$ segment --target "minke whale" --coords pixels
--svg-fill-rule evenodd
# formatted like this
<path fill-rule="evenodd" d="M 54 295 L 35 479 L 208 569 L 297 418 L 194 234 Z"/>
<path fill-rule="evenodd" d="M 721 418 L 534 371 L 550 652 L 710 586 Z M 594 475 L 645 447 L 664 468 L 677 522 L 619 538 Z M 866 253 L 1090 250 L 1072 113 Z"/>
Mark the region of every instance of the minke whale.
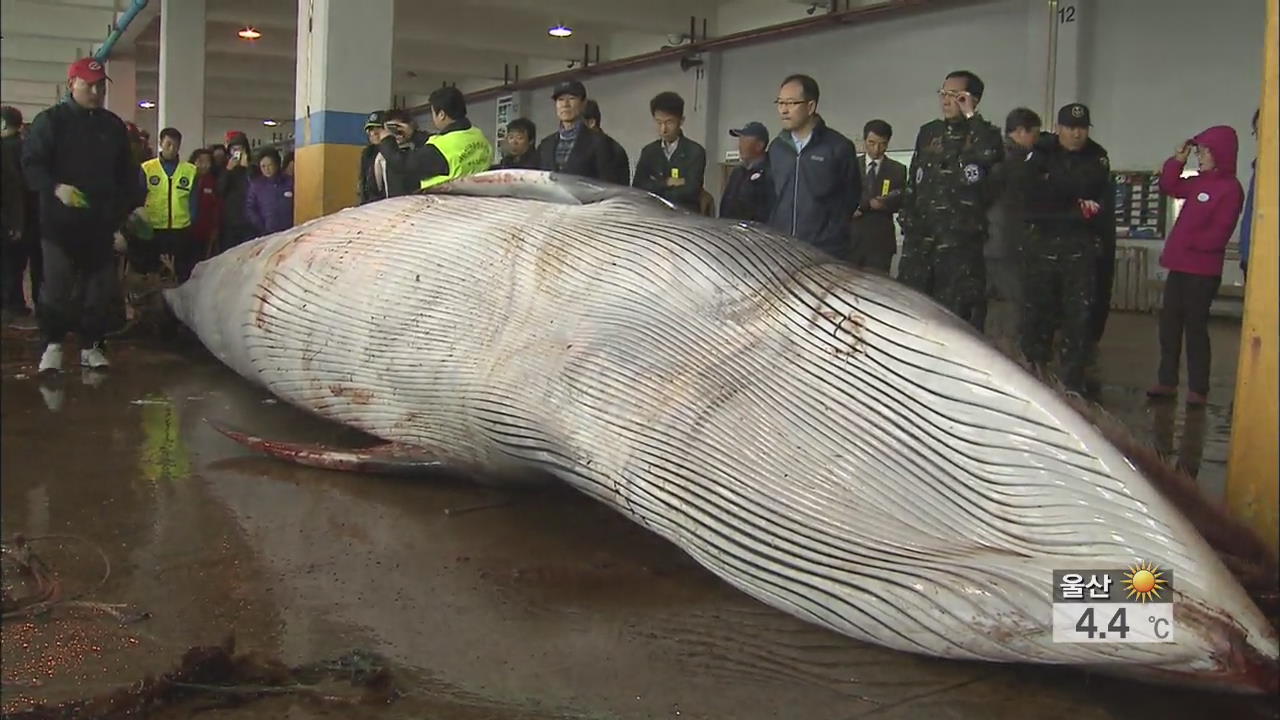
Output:
<path fill-rule="evenodd" d="M 1231 551 L 1193 523 L 1194 507 L 1163 490 L 1151 463 L 1126 452 L 1068 399 L 928 298 L 887 278 L 861 272 L 765 227 L 693 215 L 640 191 L 538 171 L 491 171 L 408 196 L 347 209 L 253 241 L 199 264 L 189 281 L 163 294 L 169 309 L 223 364 L 286 402 L 386 441 L 374 450 L 328 451 L 236 435 L 254 448 L 312 465 L 392 472 L 458 469 L 497 483 L 550 475 L 668 540 L 727 583 L 768 605 L 852 638 L 907 652 L 974 661 L 1058 664 L 1152 681 L 1244 692 L 1276 691 L 1277 633 L 1231 561 Z M 1132 567 L 1141 562 L 1172 570 L 1175 641 L 1131 644 L 1053 642 L 1053 570 Z"/>

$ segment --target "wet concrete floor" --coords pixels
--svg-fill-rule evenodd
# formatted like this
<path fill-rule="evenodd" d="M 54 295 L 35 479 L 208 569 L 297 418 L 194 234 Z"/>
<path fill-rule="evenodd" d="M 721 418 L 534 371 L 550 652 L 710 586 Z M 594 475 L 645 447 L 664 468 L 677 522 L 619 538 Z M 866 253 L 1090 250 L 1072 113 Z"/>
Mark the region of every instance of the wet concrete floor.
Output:
<path fill-rule="evenodd" d="M 36 382 L 33 337 L 4 331 L 0 519 L 5 538 L 73 535 L 33 543 L 73 592 L 146 611 L 150 617 L 124 626 L 98 612 L 56 611 L 51 619 L 6 621 L 3 626 L 4 710 L 91 696 L 173 668 L 185 649 L 235 636 L 238 649 L 259 651 L 292 664 L 311 663 L 359 648 L 386 656 L 408 696 L 387 706 L 338 707 L 290 695 L 199 714 L 211 718 L 824 718 L 1131 718 L 1276 717 L 1266 704 L 1052 669 L 941 661 L 859 644 L 758 604 L 713 578 L 672 547 L 590 500 L 561 489 L 510 495 L 453 479 L 395 479 L 300 468 L 253 455 L 216 433 L 204 420 L 211 417 L 269 437 L 302 441 L 347 442 L 353 435 L 275 401 L 198 350 L 142 340 L 113 347 L 114 367 L 104 379 L 76 369 L 54 384 Z M 1217 322 L 1213 325 L 1214 375 L 1209 408 L 1189 411 L 1180 403 L 1149 404 L 1141 391 L 1153 381 L 1157 329 L 1150 316 L 1115 315 L 1105 343 L 1103 403 L 1138 433 L 1194 469 L 1209 495 L 1223 493 L 1239 323 Z"/>

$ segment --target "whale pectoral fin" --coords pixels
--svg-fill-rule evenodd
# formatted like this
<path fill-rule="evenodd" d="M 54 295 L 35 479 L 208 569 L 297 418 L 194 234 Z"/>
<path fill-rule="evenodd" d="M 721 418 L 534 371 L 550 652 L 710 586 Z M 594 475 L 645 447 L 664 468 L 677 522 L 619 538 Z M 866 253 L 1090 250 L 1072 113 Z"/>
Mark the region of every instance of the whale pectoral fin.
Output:
<path fill-rule="evenodd" d="M 275 441 L 231 429 L 213 420 L 206 420 L 216 430 L 236 442 L 252 450 L 280 459 L 315 468 L 393 475 L 423 475 L 435 472 L 478 473 L 479 469 L 446 458 L 426 448 L 403 443 L 389 442 L 367 448 L 353 449 L 330 448 L 324 445 Z"/>

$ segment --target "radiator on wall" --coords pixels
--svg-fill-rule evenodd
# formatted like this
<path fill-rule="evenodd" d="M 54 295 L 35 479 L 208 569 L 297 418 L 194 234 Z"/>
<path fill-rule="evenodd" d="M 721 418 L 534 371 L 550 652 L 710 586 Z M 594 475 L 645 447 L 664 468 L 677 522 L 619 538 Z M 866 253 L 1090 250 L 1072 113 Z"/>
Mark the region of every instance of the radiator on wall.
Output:
<path fill-rule="evenodd" d="M 1159 301 L 1157 289 L 1148 276 L 1148 247 L 1119 246 L 1116 253 L 1111 303 L 1111 309 L 1133 311 L 1150 311 L 1158 307 Z"/>

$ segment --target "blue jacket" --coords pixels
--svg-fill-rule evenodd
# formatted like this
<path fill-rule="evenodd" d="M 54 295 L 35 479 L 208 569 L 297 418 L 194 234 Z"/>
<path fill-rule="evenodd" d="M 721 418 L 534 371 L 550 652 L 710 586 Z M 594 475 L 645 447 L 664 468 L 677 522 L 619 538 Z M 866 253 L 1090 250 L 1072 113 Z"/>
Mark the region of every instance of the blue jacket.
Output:
<path fill-rule="evenodd" d="M 769 175 L 772 179 L 774 195 L 769 224 L 774 228 L 815 246 L 842 259 L 846 257 L 851 243 L 850 230 L 853 214 L 860 202 L 861 184 L 854 146 L 845 136 L 827 126 L 820 116 L 808 141 L 798 153 L 790 131 L 783 130 L 770 144 L 767 153 Z"/>
<path fill-rule="evenodd" d="M 1247 271 L 1251 242 L 1254 194 L 1256 175 L 1256 159 L 1253 164 L 1253 169 L 1248 187 L 1241 220 L 1239 246 L 1240 254 L 1240 268 Z"/>
<path fill-rule="evenodd" d="M 293 177 L 278 171 L 273 177 L 258 176 L 251 179 L 246 199 L 246 217 L 255 228 L 259 236 L 281 231 L 292 227 L 294 218 Z"/>

